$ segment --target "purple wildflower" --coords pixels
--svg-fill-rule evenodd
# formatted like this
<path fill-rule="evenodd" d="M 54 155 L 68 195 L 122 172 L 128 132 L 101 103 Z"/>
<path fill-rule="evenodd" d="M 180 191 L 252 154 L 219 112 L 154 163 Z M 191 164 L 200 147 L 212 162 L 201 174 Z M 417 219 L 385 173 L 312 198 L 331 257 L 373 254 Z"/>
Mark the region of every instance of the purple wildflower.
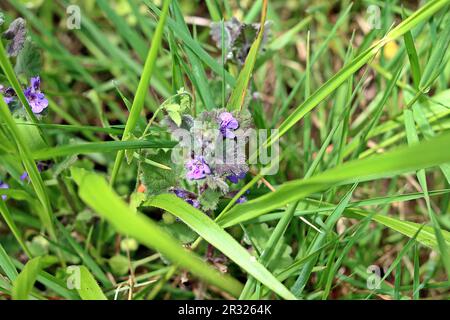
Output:
<path fill-rule="evenodd" d="M 193 206 L 193 207 L 198 209 L 200 206 L 200 202 L 196 199 L 186 199 L 188 200 L 184 200 L 188 203 Z"/>
<path fill-rule="evenodd" d="M 220 131 L 224 137 L 232 139 L 236 136 L 233 132 L 235 130 L 239 127 L 239 122 L 233 117 L 232 113 L 228 112 L 223 112 L 219 115 L 220 125 Z"/>
<path fill-rule="evenodd" d="M 39 76 L 31 78 L 30 83 L 30 87 L 26 88 L 24 92 L 24 94 L 33 112 L 33 113 L 37 114 L 41 113 L 44 109 L 48 107 L 48 101 L 45 97 L 45 96 L 40 90 L 40 77 Z"/>
<path fill-rule="evenodd" d="M 211 171 L 203 156 L 196 156 L 195 158 L 188 161 L 185 167 L 189 170 L 187 174 L 187 178 L 191 180 L 197 180 L 204 179 L 207 175 L 211 174 Z"/>
<path fill-rule="evenodd" d="M 196 198 L 195 194 L 192 193 L 183 189 L 177 188 L 173 188 L 171 191 L 178 197 L 182 199 L 191 205 L 196 208 L 198 208 L 200 207 L 200 203 Z"/>
<path fill-rule="evenodd" d="M 20 177 L 20 180 L 23 181 L 28 180 L 29 178 L 28 172 L 26 171 L 24 171 Z M 44 169 L 44 164 L 40 162 L 37 163 L 37 168 L 39 172 L 42 172 Z"/>
<path fill-rule="evenodd" d="M 246 172 L 243 171 L 238 174 L 234 174 L 234 173 L 228 176 L 227 177 L 228 180 L 233 183 L 236 184 L 240 181 L 238 180 L 244 179 L 246 176 Z"/>
<path fill-rule="evenodd" d="M 9 189 L 9 185 L 7 183 L 0 181 L 0 189 Z M 7 200 L 7 196 L 6 195 L 2 195 L 1 197 L 3 201 Z"/>
<path fill-rule="evenodd" d="M 11 103 L 14 99 L 15 92 L 14 91 L 12 88 L 6 88 L 2 85 L 0 85 L 0 92 L 3 96 L 3 99 L 6 104 L 7 104 Z"/>
<path fill-rule="evenodd" d="M 22 181 L 26 181 L 24 180 L 28 179 L 28 174 L 25 170 L 20 177 L 21 182 Z"/>
<path fill-rule="evenodd" d="M 246 195 L 250 193 L 250 190 L 247 190 L 244 194 L 239 197 L 236 201 L 237 204 L 241 204 L 242 203 L 247 202 L 247 198 Z M 227 196 L 231 198 L 233 198 L 239 192 L 237 191 L 232 191 L 234 192 L 230 192 Z"/>

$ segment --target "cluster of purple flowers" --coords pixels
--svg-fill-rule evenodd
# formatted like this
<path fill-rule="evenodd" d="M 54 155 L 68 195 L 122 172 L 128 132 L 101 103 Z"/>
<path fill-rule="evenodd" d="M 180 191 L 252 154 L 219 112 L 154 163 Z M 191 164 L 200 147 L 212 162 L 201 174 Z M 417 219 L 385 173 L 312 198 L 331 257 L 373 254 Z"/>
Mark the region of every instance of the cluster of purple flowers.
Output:
<path fill-rule="evenodd" d="M 30 85 L 24 90 L 24 94 L 27 100 L 27 101 L 31 108 L 33 113 L 38 114 L 42 113 L 48 106 L 49 103 L 45 96 L 41 91 L 40 87 L 41 81 L 39 76 L 30 78 Z M 6 88 L 2 85 L 0 85 L 0 92 L 3 96 L 5 103 L 9 105 L 11 103 L 15 100 L 16 94 L 14 90 L 10 87 Z"/>
<path fill-rule="evenodd" d="M 197 155 L 193 158 L 188 160 L 185 166 L 187 170 L 186 178 L 189 180 L 201 180 L 205 178 L 213 173 L 209 165 L 206 161 L 204 157 L 200 155 Z M 237 136 L 233 132 L 239 128 L 239 121 L 234 117 L 232 113 L 224 111 L 218 115 L 217 120 L 219 127 L 220 134 L 226 139 L 233 139 Z M 226 178 L 233 183 L 237 183 L 246 176 L 246 171 L 240 171 L 237 173 L 231 172 Z"/>
<path fill-rule="evenodd" d="M 205 112 L 199 116 L 200 119 L 213 127 L 218 129 L 219 137 L 217 135 L 210 140 L 206 139 L 201 141 L 202 151 L 197 154 L 192 154 L 185 162 L 184 166 L 186 170 L 186 179 L 192 183 L 198 185 L 199 195 L 193 193 L 179 188 L 172 188 L 170 191 L 195 207 L 200 208 L 200 202 L 198 199 L 202 198 L 202 193 L 209 189 L 219 189 L 220 195 L 231 196 L 233 193 L 228 192 L 228 187 L 225 180 L 235 184 L 246 177 L 247 169 L 241 166 L 224 166 L 220 168 L 212 163 L 208 163 L 207 156 L 201 155 L 209 148 L 215 138 L 224 139 L 235 139 L 236 135 L 235 131 L 241 127 L 240 121 L 230 112 L 217 110 L 217 112 Z M 246 201 L 246 197 L 243 196 L 236 202 L 241 203 Z"/>

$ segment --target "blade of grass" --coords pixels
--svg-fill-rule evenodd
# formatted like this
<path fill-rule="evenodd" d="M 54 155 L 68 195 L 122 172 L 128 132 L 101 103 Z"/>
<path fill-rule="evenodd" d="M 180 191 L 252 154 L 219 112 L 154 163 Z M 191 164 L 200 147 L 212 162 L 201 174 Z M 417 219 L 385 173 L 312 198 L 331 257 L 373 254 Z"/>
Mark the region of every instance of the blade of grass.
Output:
<path fill-rule="evenodd" d="M 0 99 L 0 114 L 7 125 L 14 139 L 23 165 L 27 172 L 37 196 L 44 210 L 44 214 L 40 215 L 43 220 L 43 224 L 47 229 L 50 235 L 54 239 L 56 239 L 56 235 L 53 224 L 53 215 L 49 197 L 47 193 L 46 188 L 31 154 L 27 144 L 22 136 L 18 127 L 2 97 Z"/>
<path fill-rule="evenodd" d="M 442 145 L 450 144 L 450 134 L 443 135 L 411 147 L 404 147 L 381 155 L 377 155 L 366 159 L 356 160 L 345 163 L 335 168 L 316 175 L 309 179 L 303 180 L 296 180 L 285 183 L 274 192 L 265 195 L 258 198 L 236 206 L 225 214 L 219 221 L 220 226 L 227 227 L 251 219 L 276 209 L 291 202 L 301 199 L 315 192 L 321 191 L 340 184 L 377 179 L 436 165 L 450 161 L 450 149 L 442 149 Z"/>
<path fill-rule="evenodd" d="M 198 234 L 258 280 L 285 299 L 296 299 L 280 282 L 279 283 L 270 272 L 253 257 L 232 237 L 212 220 L 200 211 L 174 195 L 168 194 L 161 194 L 148 200 L 144 205 L 160 208 L 170 212 L 179 218 Z"/>
<path fill-rule="evenodd" d="M 356 57 L 325 83 L 307 99 L 294 110 L 283 122 L 278 128 L 278 132 L 269 138 L 264 145 L 265 147 L 271 144 L 282 136 L 308 113 L 313 109 L 334 91 L 352 75 L 373 58 L 383 46 L 389 42 L 394 40 L 413 28 L 418 24 L 424 21 L 448 4 L 450 0 L 433 0 L 426 4 L 392 30 L 382 39 L 360 54 Z"/>
<path fill-rule="evenodd" d="M 1 244 L 0 245 L 0 268 L 3 269 L 4 273 L 8 277 L 10 281 L 14 281 L 17 277 L 18 273 L 13 263 L 5 250 Z"/>
<path fill-rule="evenodd" d="M 308 261 L 302 269 L 299 275 L 291 289 L 294 294 L 298 297 L 301 295 L 310 277 L 318 258 Z M 346 206 L 350 200 L 353 193 L 357 186 L 355 183 L 342 199 L 327 219 L 325 225 L 328 231 L 332 229 L 338 220 L 342 215 L 344 211 Z M 328 232 L 318 233 L 310 247 L 309 245 L 308 254 L 318 249 L 323 243 L 327 236 Z"/>
<path fill-rule="evenodd" d="M 41 269 L 41 257 L 37 257 L 28 261 L 23 269 L 14 281 L 12 291 L 12 298 L 15 300 L 27 300 L 30 293 L 33 288 L 34 284 L 39 273 Z"/>
<path fill-rule="evenodd" d="M 226 108 L 231 111 L 236 110 L 241 111 L 244 103 L 249 85 L 250 80 L 263 37 L 264 33 L 267 10 L 268 0 L 263 0 L 263 4 L 261 14 L 260 27 L 258 35 L 255 41 L 252 45 L 246 58 L 245 63 L 243 68 L 239 74 L 236 84 L 228 101 Z"/>
<path fill-rule="evenodd" d="M 162 13 L 152 40 L 151 46 L 146 59 L 143 72 L 136 92 L 130 112 L 124 131 L 122 138 L 122 140 L 127 140 L 134 129 L 136 125 L 144 106 L 145 97 L 148 91 L 148 87 L 152 75 L 159 49 L 161 45 L 165 22 L 167 17 L 171 0 L 164 0 Z M 113 186 L 116 179 L 125 155 L 124 151 L 119 151 L 117 154 L 112 173 L 110 182 Z"/>
<path fill-rule="evenodd" d="M 407 31 L 409 32 L 405 32 L 404 36 L 403 36 L 407 53 L 408 54 L 414 87 L 419 90 L 419 85 L 421 77 L 421 73 L 418 55 L 414 44 L 414 40 L 411 31 Z M 405 15 L 404 13 L 403 16 Z"/>
<path fill-rule="evenodd" d="M 149 218 L 140 213 L 134 213 L 117 195 L 108 185 L 103 178 L 94 173 L 90 173 L 78 168 L 71 168 L 73 178 L 79 187 L 79 194 L 82 199 L 99 214 L 110 222 L 118 232 L 128 235 L 139 241 L 148 247 L 158 251 L 174 263 L 188 270 L 197 276 L 237 297 L 243 286 L 232 277 L 222 274 L 208 265 L 194 254 L 184 249 L 176 240 Z"/>
<path fill-rule="evenodd" d="M 32 256 L 31 253 L 28 248 L 23 239 L 25 239 L 24 238 L 20 230 L 15 223 L 4 201 L 2 201 L 4 200 L 0 201 L 0 212 L 4 220 L 8 226 L 22 249 L 29 258 L 33 257 Z"/>
<path fill-rule="evenodd" d="M 127 141 L 110 141 L 102 142 L 82 143 L 58 146 L 57 147 L 41 149 L 33 153 L 33 158 L 37 160 L 43 160 L 58 157 L 79 154 L 104 153 L 116 151 L 123 152 L 123 150 L 128 150 L 152 148 L 171 148 L 176 144 L 172 141 L 162 140 L 129 140 Z"/>
<path fill-rule="evenodd" d="M 423 191 L 428 213 L 433 226 L 438 245 L 439 251 L 447 271 L 447 275 L 450 280 L 450 257 L 448 249 L 447 244 L 443 236 L 439 223 L 431 206 L 426 177 L 426 173 L 424 169 L 417 171 L 417 177 L 420 185 Z M 405 128 L 409 145 L 414 145 L 419 143 L 419 140 L 415 126 L 413 112 L 410 110 L 406 109 L 404 110 Z"/>

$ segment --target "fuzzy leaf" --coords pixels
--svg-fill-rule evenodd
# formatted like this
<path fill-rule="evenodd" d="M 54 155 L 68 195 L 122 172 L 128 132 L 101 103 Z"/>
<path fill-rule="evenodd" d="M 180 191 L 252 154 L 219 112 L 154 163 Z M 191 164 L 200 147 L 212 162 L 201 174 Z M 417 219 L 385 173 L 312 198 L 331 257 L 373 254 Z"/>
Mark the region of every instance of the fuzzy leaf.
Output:
<path fill-rule="evenodd" d="M 219 201 L 221 194 L 222 193 L 211 189 L 207 189 L 200 195 L 199 200 L 202 207 L 205 211 L 211 210 L 215 210 Z"/>
<path fill-rule="evenodd" d="M 158 194 L 162 192 L 168 191 L 169 188 L 177 185 L 180 179 L 178 170 L 171 160 L 171 151 L 165 152 L 161 150 L 155 155 L 148 155 L 147 158 L 153 161 L 169 166 L 173 170 L 167 170 L 153 166 L 144 162 L 141 163 L 141 178 L 142 182 L 146 188 L 148 194 L 153 195 Z"/>
<path fill-rule="evenodd" d="M 29 39 L 27 39 L 24 45 L 22 50 L 18 53 L 16 62 L 15 69 L 16 74 L 22 74 L 29 78 L 38 75 L 40 71 L 42 63 L 41 62 L 41 53 L 37 46 Z"/>

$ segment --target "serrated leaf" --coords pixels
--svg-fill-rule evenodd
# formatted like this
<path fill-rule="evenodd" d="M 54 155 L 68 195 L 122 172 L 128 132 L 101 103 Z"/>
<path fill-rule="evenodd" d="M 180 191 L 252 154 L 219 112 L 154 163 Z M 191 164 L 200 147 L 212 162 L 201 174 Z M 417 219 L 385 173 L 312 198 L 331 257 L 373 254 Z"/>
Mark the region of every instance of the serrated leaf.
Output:
<path fill-rule="evenodd" d="M 29 39 L 27 39 L 24 45 L 22 50 L 18 53 L 15 67 L 13 68 L 18 75 L 22 74 L 29 78 L 40 74 L 42 63 L 41 53 L 38 47 Z"/>
<path fill-rule="evenodd" d="M 164 110 L 165 109 L 169 112 L 179 112 L 181 110 L 181 106 L 179 104 L 171 103 L 173 104 L 168 104 L 164 106 Z"/>
<path fill-rule="evenodd" d="M 171 187 L 178 185 L 179 179 L 179 173 L 176 167 L 172 162 L 171 157 L 171 151 L 166 152 L 161 150 L 157 154 L 153 155 L 147 155 L 146 159 L 147 158 L 153 161 L 170 167 L 173 170 L 168 170 L 154 166 L 144 162 L 141 163 L 141 169 L 140 174 L 142 182 L 146 188 L 148 194 L 152 195 L 167 191 Z"/>
<path fill-rule="evenodd" d="M 176 111 L 168 111 L 168 114 L 172 121 L 173 120 L 177 125 L 178 126 L 180 126 L 182 122 L 182 119 L 180 113 Z"/>
<path fill-rule="evenodd" d="M 215 210 L 219 201 L 221 194 L 222 193 L 211 189 L 207 189 L 200 195 L 199 199 L 202 209 L 206 211 L 213 210 Z"/>

